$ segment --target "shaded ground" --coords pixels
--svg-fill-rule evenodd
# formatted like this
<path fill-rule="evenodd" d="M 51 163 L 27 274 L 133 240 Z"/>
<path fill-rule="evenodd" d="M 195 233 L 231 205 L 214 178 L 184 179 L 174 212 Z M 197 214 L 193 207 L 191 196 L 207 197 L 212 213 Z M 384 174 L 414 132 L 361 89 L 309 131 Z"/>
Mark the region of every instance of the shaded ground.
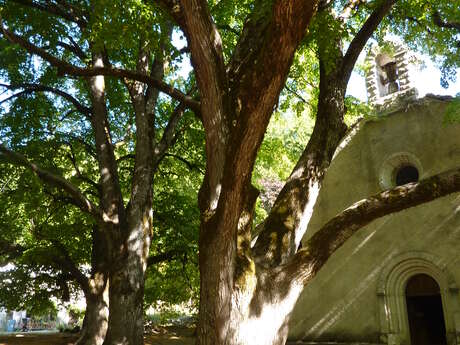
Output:
<path fill-rule="evenodd" d="M 73 345 L 79 335 L 62 333 L 37 333 L 22 333 L 9 335 L 1 334 L 0 337 L 0 345 Z M 145 337 L 145 345 L 193 345 L 195 340 L 193 335 L 194 329 L 185 327 L 167 327 L 157 329 Z"/>
<path fill-rule="evenodd" d="M 72 345 L 79 336 L 74 334 L 56 333 L 35 333 L 25 333 L 6 335 L 4 334 L 0 335 L 0 345 Z"/>
<path fill-rule="evenodd" d="M 194 332 L 195 328 L 175 326 L 170 326 L 172 327 L 167 327 L 158 329 L 151 334 L 145 337 L 144 345 L 194 345 L 195 341 Z"/>

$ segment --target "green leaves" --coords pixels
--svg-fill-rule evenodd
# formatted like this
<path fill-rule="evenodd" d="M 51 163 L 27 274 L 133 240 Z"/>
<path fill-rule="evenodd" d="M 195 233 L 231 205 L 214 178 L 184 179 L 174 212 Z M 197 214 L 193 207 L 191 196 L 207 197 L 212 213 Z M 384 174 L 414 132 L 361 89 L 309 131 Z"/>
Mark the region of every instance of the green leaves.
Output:
<path fill-rule="evenodd" d="M 453 27 L 442 26 L 446 23 L 457 23 L 460 16 L 460 2 L 457 0 L 454 1 L 414 0 L 399 1 L 392 14 L 391 19 L 388 20 L 389 30 L 393 33 L 403 38 L 404 42 L 412 49 L 416 50 L 425 54 L 429 54 L 431 58 L 435 60 L 441 68 L 442 74 L 440 82 L 443 87 L 447 87 L 450 81 L 455 81 L 455 71 L 460 65 L 458 38 L 459 31 Z"/>
<path fill-rule="evenodd" d="M 460 95 L 456 95 L 458 96 L 452 100 L 449 104 L 444 115 L 444 118 L 443 122 L 447 124 L 458 123 L 460 122 Z"/>

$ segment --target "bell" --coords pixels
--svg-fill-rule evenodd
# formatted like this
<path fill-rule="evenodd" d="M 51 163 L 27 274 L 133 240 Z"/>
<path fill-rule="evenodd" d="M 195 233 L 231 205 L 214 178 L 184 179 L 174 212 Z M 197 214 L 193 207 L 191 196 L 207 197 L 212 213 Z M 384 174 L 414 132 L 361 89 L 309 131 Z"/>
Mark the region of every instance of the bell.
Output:
<path fill-rule="evenodd" d="M 385 72 L 387 76 L 388 88 L 388 94 L 390 94 L 399 91 L 399 86 L 397 82 L 397 76 L 396 61 L 391 61 L 382 66 L 382 67 Z"/>

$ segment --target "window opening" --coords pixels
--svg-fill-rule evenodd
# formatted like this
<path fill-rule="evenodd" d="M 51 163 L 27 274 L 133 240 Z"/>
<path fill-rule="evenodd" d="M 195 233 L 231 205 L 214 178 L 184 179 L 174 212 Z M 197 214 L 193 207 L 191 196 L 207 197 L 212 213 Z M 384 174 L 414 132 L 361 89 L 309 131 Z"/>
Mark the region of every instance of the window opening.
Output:
<path fill-rule="evenodd" d="M 416 167 L 415 167 L 411 165 L 403 165 L 396 171 L 395 178 L 395 182 L 396 186 L 400 186 L 411 182 L 417 182 L 419 179 L 419 173 Z"/>
<path fill-rule="evenodd" d="M 395 59 L 386 54 L 379 54 L 376 58 L 376 70 L 378 77 L 378 88 L 380 97 L 383 97 L 399 91 L 400 87 L 399 84 L 397 63 Z"/>

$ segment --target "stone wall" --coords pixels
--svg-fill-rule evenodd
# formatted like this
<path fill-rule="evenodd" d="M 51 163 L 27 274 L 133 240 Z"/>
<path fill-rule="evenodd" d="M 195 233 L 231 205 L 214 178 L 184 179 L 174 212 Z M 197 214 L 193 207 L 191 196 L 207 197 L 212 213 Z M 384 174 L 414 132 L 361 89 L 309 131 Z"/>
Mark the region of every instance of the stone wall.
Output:
<path fill-rule="evenodd" d="M 396 279 L 394 275 L 406 279 L 416 272 L 424 272 L 432 276 L 441 286 L 449 345 L 460 344 L 460 298 L 457 286 L 460 281 L 460 257 L 457 252 L 460 245 L 460 193 L 413 208 L 380 218 L 359 231 L 337 251 L 303 292 L 293 312 L 290 322 L 290 342 L 301 344 L 339 342 L 353 344 L 377 343 L 397 345 L 409 343 L 407 316 L 401 301 L 405 281 Z M 309 238 L 330 218 L 356 201 L 390 187 L 394 182 L 391 171 L 400 163 L 410 162 L 419 169 L 421 179 L 458 166 L 460 162 L 460 123 L 446 125 L 443 121 L 447 101 L 426 98 L 415 102 L 394 113 L 365 120 L 344 141 L 336 154 L 326 177 L 305 239 Z"/>

